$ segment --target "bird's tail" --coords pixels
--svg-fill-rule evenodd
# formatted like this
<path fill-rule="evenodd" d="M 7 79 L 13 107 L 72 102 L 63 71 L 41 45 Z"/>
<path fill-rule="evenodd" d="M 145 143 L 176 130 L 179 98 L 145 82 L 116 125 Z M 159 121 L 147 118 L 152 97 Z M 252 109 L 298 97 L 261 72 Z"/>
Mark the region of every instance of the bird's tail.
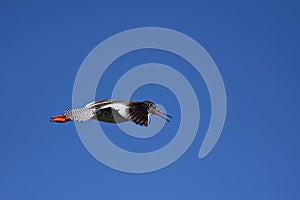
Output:
<path fill-rule="evenodd" d="M 52 117 L 50 120 L 51 122 L 55 122 L 62 123 L 69 121 L 74 120 L 82 122 L 86 121 L 94 117 L 94 111 L 88 108 L 82 108 L 78 109 L 70 109 L 66 110 L 64 114 Z"/>

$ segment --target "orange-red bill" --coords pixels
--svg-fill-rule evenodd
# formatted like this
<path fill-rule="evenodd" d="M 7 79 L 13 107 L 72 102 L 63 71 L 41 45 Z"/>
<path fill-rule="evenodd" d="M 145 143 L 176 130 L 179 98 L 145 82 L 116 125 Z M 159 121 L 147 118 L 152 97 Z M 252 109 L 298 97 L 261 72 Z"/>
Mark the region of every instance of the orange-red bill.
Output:
<path fill-rule="evenodd" d="M 54 116 L 51 118 L 50 119 L 51 123 L 52 122 L 62 123 L 70 121 L 70 119 L 67 119 L 65 115 L 60 115 L 58 116 Z"/>

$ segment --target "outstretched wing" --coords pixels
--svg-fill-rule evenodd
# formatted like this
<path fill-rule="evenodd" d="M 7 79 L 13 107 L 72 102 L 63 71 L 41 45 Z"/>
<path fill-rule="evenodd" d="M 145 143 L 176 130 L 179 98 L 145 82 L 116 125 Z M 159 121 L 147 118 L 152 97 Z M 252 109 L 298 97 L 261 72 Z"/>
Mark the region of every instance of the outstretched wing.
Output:
<path fill-rule="evenodd" d="M 148 126 L 149 122 L 149 117 L 148 108 L 144 103 L 136 102 L 132 104 L 131 104 L 127 111 L 129 114 L 130 118 L 133 122 L 142 126 Z"/>

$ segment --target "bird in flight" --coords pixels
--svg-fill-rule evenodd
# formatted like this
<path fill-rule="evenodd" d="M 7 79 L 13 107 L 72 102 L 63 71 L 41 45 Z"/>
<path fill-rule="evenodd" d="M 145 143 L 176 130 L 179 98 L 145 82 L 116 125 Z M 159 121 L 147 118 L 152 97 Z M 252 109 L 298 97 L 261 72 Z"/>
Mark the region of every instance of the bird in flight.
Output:
<path fill-rule="evenodd" d="M 149 122 L 149 118 L 152 113 L 160 117 L 169 122 L 171 121 L 167 118 L 171 118 L 173 117 L 157 109 L 155 104 L 150 101 L 136 102 L 138 101 L 126 101 L 112 100 L 108 99 L 106 100 L 100 100 L 87 104 L 84 108 L 74 109 L 70 109 L 66 110 L 64 114 L 56 116 L 51 117 L 50 120 L 52 122 L 62 123 L 67 122 L 73 120 L 83 122 L 92 119 L 105 122 L 112 123 L 120 123 L 128 121 L 131 121 L 142 126 L 148 126 Z"/>

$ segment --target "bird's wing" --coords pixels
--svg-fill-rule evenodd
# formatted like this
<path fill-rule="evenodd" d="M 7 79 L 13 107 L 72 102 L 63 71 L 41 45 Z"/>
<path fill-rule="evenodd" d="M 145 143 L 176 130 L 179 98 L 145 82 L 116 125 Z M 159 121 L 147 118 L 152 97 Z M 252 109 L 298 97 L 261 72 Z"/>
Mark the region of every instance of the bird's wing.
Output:
<path fill-rule="evenodd" d="M 123 117 L 127 119 L 131 118 L 130 117 L 128 110 L 128 105 L 120 102 L 115 101 L 113 102 L 112 102 L 108 104 L 106 104 L 100 107 L 98 110 L 102 110 L 110 108 L 111 109 L 112 109 L 117 112 Z"/>
<path fill-rule="evenodd" d="M 114 100 L 107 99 L 105 100 L 100 100 L 92 102 L 86 105 L 85 108 L 96 109 L 98 109 L 106 105 L 108 105 L 114 102 L 117 102 Z"/>
<path fill-rule="evenodd" d="M 127 111 L 129 114 L 130 118 L 133 122 L 142 126 L 148 126 L 149 122 L 149 118 L 150 114 L 148 112 L 148 107 L 143 103 L 136 103 L 128 107 Z"/>

